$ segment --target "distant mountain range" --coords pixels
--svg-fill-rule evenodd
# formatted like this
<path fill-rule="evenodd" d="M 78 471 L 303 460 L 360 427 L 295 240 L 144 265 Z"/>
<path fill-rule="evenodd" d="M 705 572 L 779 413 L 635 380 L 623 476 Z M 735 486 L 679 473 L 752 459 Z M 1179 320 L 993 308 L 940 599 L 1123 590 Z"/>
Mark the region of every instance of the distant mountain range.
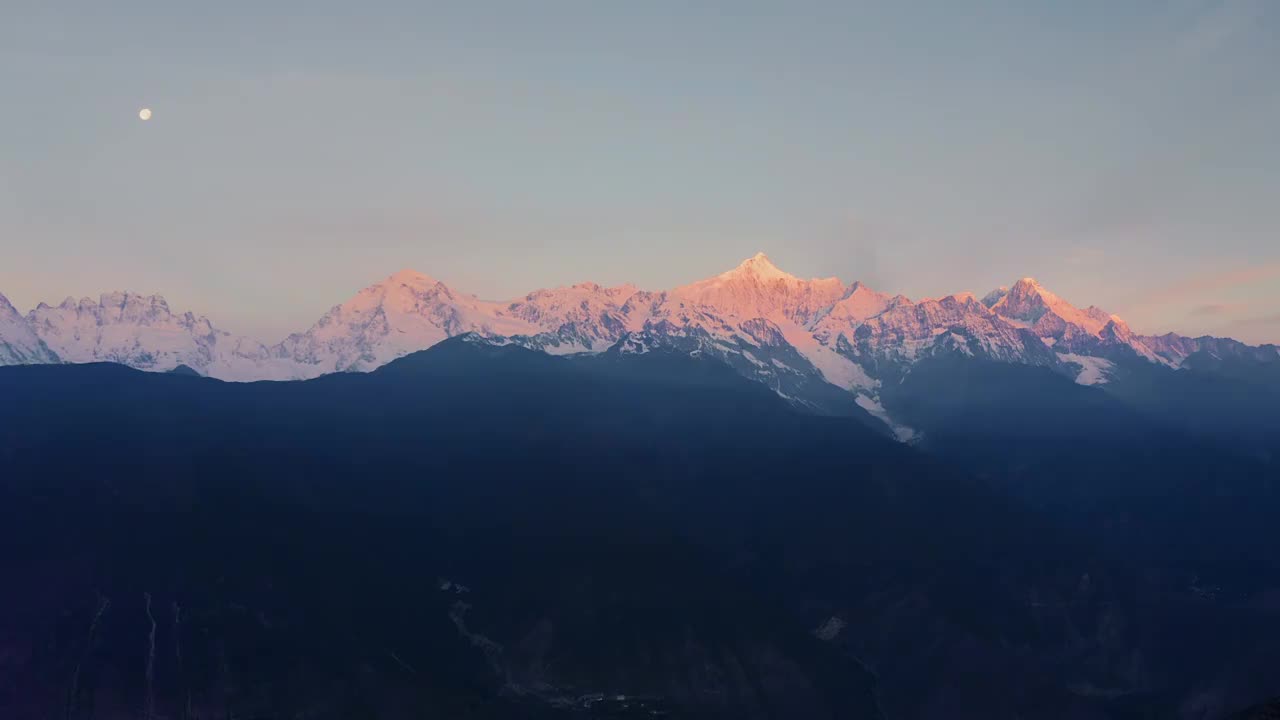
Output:
<path fill-rule="evenodd" d="M 1027 277 L 980 299 L 968 293 L 915 301 L 831 278 L 805 280 L 781 271 L 761 252 L 726 273 L 667 291 L 651 292 L 628 285 L 605 287 L 592 283 L 536 291 L 510 302 L 485 301 L 411 269 L 398 272 L 333 308 L 308 329 L 271 346 L 221 330 L 205 317 L 173 312 L 162 297 L 120 292 L 36 307 L 24 317 L 0 294 L 0 364 L 114 362 L 149 371 L 168 371 L 182 365 L 207 376 L 230 381 L 306 379 L 337 372 L 368 371 L 454 336 L 472 333 L 552 354 L 644 352 L 658 347 L 709 354 L 802 407 L 824 413 L 846 414 L 851 403 L 884 421 L 900 439 L 911 439 L 917 432 L 885 411 L 881 390 L 928 357 L 972 357 L 1048 368 L 1085 385 L 1105 384 L 1127 370 L 1146 366 L 1208 372 L 1236 371 L 1274 373 L 1280 366 L 1280 347 L 1252 346 L 1227 338 L 1136 335 L 1122 319 L 1096 307 L 1077 308 Z"/>

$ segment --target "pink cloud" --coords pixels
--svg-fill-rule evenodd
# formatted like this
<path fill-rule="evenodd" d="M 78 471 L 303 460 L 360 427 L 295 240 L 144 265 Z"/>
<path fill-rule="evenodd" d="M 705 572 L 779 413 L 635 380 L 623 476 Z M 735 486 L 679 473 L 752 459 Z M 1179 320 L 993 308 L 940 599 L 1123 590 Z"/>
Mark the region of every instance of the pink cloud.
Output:
<path fill-rule="evenodd" d="M 1178 302 L 1182 302 L 1209 294 L 1257 283 L 1274 278 L 1280 278 L 1280 261 L 1245 268 L 1195 275 L 1154 290 L 1141 299 L 1127 307 L 1126 311 L 1131 311 Z"/>
<path fill-rule="evenodd" d="M 1239 303 L 1208 303 L 1193 308 L 1187 315 L 1197 317 L 1215 317 L 1235 314 L 1249 306 L 1247 304 Z"/>
<path fill-rule="evenodd" d="M 1266 315 L 1241 319 L 1233 325 L 1243 327 L 1280 325 L 1280 312 Z"/>

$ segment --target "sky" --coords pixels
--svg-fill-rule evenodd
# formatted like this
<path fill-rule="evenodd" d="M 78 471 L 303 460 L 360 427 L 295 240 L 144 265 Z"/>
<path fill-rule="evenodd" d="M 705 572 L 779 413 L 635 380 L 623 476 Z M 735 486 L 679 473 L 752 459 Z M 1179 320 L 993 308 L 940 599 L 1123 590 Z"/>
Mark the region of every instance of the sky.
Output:
<path fill-rule="evenodd" d="M 992 289 L 1028 275 L 1077 305 L 1097 304 L 1126 318 L 1137 331 L 1227 335 L 1253 342 L 1280 342 L 1280 3 L 1264 0 L 1005 0 L 885 2 L 712 1 L 243 2 L 6 0 L 0 37 L 0 290 L 20 308 L 118 289 L 163 294 L 173 308 L 206 314 L 223 329 L 271 341 L 307 327 L 331 306 L 404 267 L 494 300 L 582 280 L 665 289 L 720 272 L 760 250 L 796 276 L 834 276 L 913 297 Z"/>

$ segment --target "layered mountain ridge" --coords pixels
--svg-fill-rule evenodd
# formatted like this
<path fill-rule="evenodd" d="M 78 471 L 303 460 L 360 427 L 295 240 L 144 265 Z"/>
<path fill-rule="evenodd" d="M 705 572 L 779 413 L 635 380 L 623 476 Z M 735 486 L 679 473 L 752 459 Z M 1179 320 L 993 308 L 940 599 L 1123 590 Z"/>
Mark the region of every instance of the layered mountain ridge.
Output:
<path fill-rule="evenodd" d="M 1083 384 L 1106 383 L 1120 365 L 1135 363 L 1190 369 L 1224 357 L 1280 364 L 1280 351 L 1273 345 L 1254 347 L 1227 338 L 1137 335 L 1119 318 L 1097 307 L 1077 308 L 1028 277 L 979 299 L 970 293 L 917 300 L 884 294 L 856 282 L 846 286 L 838 277 L 801 279 L 778 268 L 761 252 L 724 273 L 667 291 L 646 291 L 631 285 L 606 287 L 591 283 L 539 290 L 506 302 L 483 300 L 416 271 L 402 270 L 331 309 L 311 327 L 271 346 L 220 330 L 204 316 L 173 312 L 162 297 L 117 292 L 52 306 L 42 303 L 23 317 L 0 296 L 0 364 L 115 362 L 144 370 L 167 371 L 183 365 L 208 376 L 231 381 L 304 379 L 335 372 L 370 371 L 395 359 L 464 333 L 508 341 L 552 354 L 648 351 L 656 347 L 713 356 L 799 405 L 819 412 L 841 413 L 848 403 L 877 408 L 880 384 L 900 379 L 918 360 L 941 356 L 963 356 L 1053 368 Z M 908 428 L 894 428 L 900 437 L 910 437 Z"/>

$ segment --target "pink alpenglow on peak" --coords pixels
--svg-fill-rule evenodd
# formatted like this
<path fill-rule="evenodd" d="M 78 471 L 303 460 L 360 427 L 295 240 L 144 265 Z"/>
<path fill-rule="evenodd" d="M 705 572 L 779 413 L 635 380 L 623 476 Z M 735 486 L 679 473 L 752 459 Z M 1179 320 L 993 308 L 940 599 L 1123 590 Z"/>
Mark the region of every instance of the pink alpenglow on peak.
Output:
<path fill-rule="evenodd" d="M 103 293 L 96 303 L 87 297 L 77 302 L 70 298 L 56 307 L 41 303 L 25 317 L 30 328 L 65 362 L 117 362 L 143 370 L 168 371 L 182 364 L 215 376 L 236 379 L 248 374 L 257 379 L 287 379 L 294 375 L 270 360 L 266 348 L 260 343 L 219 330 L 206 318 L 189 312 L 173 313 L 163 297 L 124 292 Z"/>
<path fill-rule="evenodd" d="M 503 304 L 481 300 L 474 296 L 455 292 L 442 282 L 413 270 L 402 270 L 381 282 L 363 289 L 352 300 L 333 308 L 306 332 L 291 335 L 273 349 L 274 356 L 296 363 L 301 377 L 312 377 L 328 373 L 371 370 L 409 353 L 426 348 L 449 337 L 468 332 L 505 336 L 526 334 L 532 327 L 506 313 Z"/>
<path fill-rule="evenodd" d="M 669 292 L 672 300 L 690 305 L 706 307 L 714 313 L 734 316 L 748 319 L 758 317 L 767 318 L 777 313 L 795 322 L 806 324 L 844 295 L 845 287 L 837 277 L 804 280 L 778 269 L 764 253 L 758 253 L 731 270 L 710 278 L 677 288 Z"/>
<path fill-rule="evenodd" d="M 1139 336 L 1117 317 L 1095 307 L 1077 308 L 1028 277 L 979 299 L 969 292 L 916 301 L 831 277 L 803 279 L 781 270 L 761 252 L 725 272 L 666 291 L 646 291 L 629 284 L 607 287 L 591 282 L 538 290 L 504 302 L 483 300 L 415 270 L 405 269 L 363 289 L 330 310 L 309 328 L 270 346 L 222 331 L 201 315 L 172 312 L 163 297 L 108 292 L 96 300 L 69 298 L 56 308 L 42 303 L 24 318 L 0 296 L 0 364 L 110 361 L 157 372 L 185 365 L 213 378 L 238 381 L 303 379 L 336 372 L 367 371 L 451 337 L 471 333 L 480 341 L 513 344 L 552 354 L 656 351 L 689 352 L 714 358 L 800 406 L 818 407 L 829 400 L 833 385 L 888 425 L 900 439 L 915 435 L 892 420 L 879 403 L 881 387 L 920 360 L 945 354 L 1051 367 L 1091 386 L 1111 382 L 1122 362 L 1133 359 L 1177 367 L 1195 352 L 1278 357 L 1276 347 L 1251 348 L 1230 339 Z"/>
<path fill-rule="evenodd" d="M 1006 319 L 1022 322 L 1030 326 L 1040 325 L 1040 336 L 1055 336 L 1061 333 L 1063 327 L 1070 325 L 1096 335 L 1112 320 L 1109 314 L 1095 307 L 1081 310 L 1045 289 L 1033 277 L 1020 280 L 991 305 L 992 310 Z"/>
<path fill-rule="evenodd" d="M 393 274 L 387 278 L 387 283 L 396 283 L 418 287 L 429 287 L 438 283 L 439 281 L 430 276 L 410 268 L 405 268 Z"/>
<path fill-rule="evenodd" d="M 743 261 L 734 269 L 721 274 L 725 276 L 747 273 L 763 280 L 772 280 L 776 279 L 789 280 L 799 280 L 796 277 L 779 269 L 768 257 L 764 252 L 759 252 Z"/>
<path fill-rule="evenodd" d="M 149 370 L 166 370 L 182 363 L 210 376 L 229 380 L 296 379 L 343 371 L 366 371 L 459 334 L 474 333 L 555 354 L 602 352 L 635 334 L 643 334 L 646 348 L 663 339 L 691 344 L 750 369 L 751 376 L 777 384 L 777 373 L 814 373 L 842 388 L 859 387 L 873 396 L 878 380 L 866 369 L 887 363 L 909 363 L 940 352 L 978 353 L 1005 361 L 1056 365 L 1067 356 L 1113 358 L 1117 348 L 1147 360 L 1176 367 L 1197 350 L 1248 347 L 1230 340 L 1140 336 L 1117 317 L 1093 306 L 1081 310 L 1027 277 L 978 299 L 970 292 L 915 302 L 833 277 L 803 279 L 778 268 L 765 253 L 756 253 L 725 272 L 666 291 L 646 291 L 629 284 L 609 287 L 590 282 L 533 291 L 511 301 L 488 301 L 457 290 L 424 273 L 407 268 L 365 288 L 321 317 L 312 327 L 271 346 L 224 332 L 200 315 L 172 312 L 162 297 L 128 293 L 106 293 L 95 300 L 69 298 L 57 306 L 41 304 L 24 318 L 6 302 L 0 305 L 0 363 L 114 361 Z M 1107 375 L 1094 373 L 1088 379 L 1105 383 Z"/>
<path fill-rule="evenodd" d="M 873 317 L 880 314 L 890 307 L 893 301 L 891 296 L 870 289 L 856 281 L 848 290 L 841 299 L 834 303 L 818 322 L 818 326 L 830 328 L 837 327 L 850 329 Z"/>

